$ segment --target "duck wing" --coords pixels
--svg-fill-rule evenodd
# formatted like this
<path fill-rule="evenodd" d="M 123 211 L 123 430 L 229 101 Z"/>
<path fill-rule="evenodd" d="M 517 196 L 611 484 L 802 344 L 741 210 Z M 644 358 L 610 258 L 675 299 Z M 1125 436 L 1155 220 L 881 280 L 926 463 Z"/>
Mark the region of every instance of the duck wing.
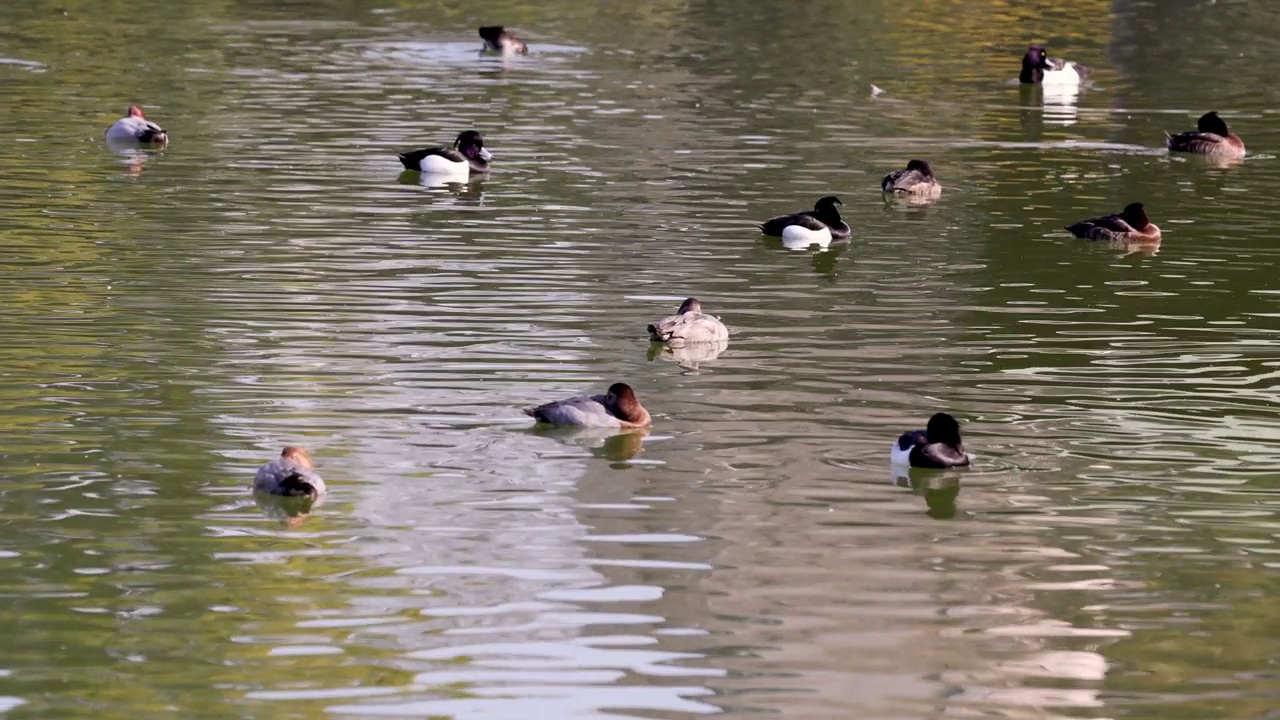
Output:
<path fill-rule="evenodd" d="M 402 153 L 398 157 L 406 169 L 415 170 L 421 170 L 421 160 L 431 155 L 436 155 L 444 158 L 453 163 L 467 162 L 467 158 L 454 148 L 435 147 Z"/>
<path fill-rule="evenodd" d="M 621 421 L 610 412 L 604 395 L 578 396 L 545 404 L 537 407 L 523 410 L 525 414 L 534 418 L 539 422 L 548 424 L 593 427 L 620 427 Z"/>
<path fill-rule="evenodd" d="M 1168 150 L 1173 151 L 1208 154 L 1226 143 L 1226 138 L 1215 133 L 1194 131 L 1175 134 L 1166 133 L 1166 145 Z"/>
<path fill-rule="evenodd" d="M 658 328 L 660 336 L 655 338 L 672 344 L 717 342 L 728 338 L 728 330 L 717 317 L 699 312 L 687 312 L 686 314 L 669 317 L 660 322 Z"/>
<path fill-rule="evenodd" d="M 1050 64 L 1053 71 L 1060 71 L 1064 70 L 1068 67 L 1074 68 L 1082 80 L 1088 77 L 1091 72 L 1089 67 L 1076 62 L 1060 58 L 1047 58 L 1047 62 Z"/>
<path fill-rule="evenodd" d="M 800 226 L 813 231 L 820 231 L 824 229 L 829 229 L 827 225 L 810 214 L 802 212 L 794 214 L 774 217 L 759 225 L 763 233 L 768 236 L 781 237 L 784 229 L 791 226 Z"/>
<path fill-rule="evenodd" d="M 1105 240 L 1116 239 L 1137 231 L 1118 214 L 1114 214 L 1082 220 L 1065 228 L 1077 237 L 1098 240 Z"/>
<path fill-rule="evenodd" d="M 916 186 L 929 181 L 923 173 L 914 169 L 900 169 L 885 176 L 882 182 L 882 190 L 887 193 L 892 192 L 915 192 Z"/>
<path fill-rule="evenodd" d="M 670 339 L 680 324 L 683 316 L 681 315 L 672 315 L 664 318 L 655 323 L 646 326 L 652 341 L 664 342 Z"/>
<path fill-rule="evenodd" d="M 946 468 L 964 466 L 968 466 L 970 462 L 969 458 L 961 449 L 942 443 L 933 443 L 931 444 L 918 444 L 911 451 L 911 465 L 915 467 L 932 468 Z"/>

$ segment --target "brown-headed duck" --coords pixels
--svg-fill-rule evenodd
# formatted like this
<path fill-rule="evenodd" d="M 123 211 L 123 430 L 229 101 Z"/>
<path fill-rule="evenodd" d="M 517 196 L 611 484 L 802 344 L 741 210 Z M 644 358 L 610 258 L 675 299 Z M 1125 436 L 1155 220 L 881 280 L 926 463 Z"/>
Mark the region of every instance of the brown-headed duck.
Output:
<path fill-rule="evenodd" d="M 718 317 L 702 312 L 700 301 L 691 297 L 683 301 L 676 314 L 666 317 L 647 327 L 651 340 L 677 346 L 692 343 L 708 343 L 728 340 L 728 330 Z"/>
<path fill-rule="evenodd" d="M 646 427 L 651 424 L 651 417 L 647 410 L 641 406 L 632 388 L 624 383 L 613 383 L 605 395 L 578 396 L 526 409 L 522 412 L 532 417 L 539 423 L 562 426 L 621 428 L 635 428 Z"/>
<path fill-rule="evenodd" d="M 1230 131 L 1226 122 L 1213 110 L 1199 117 L 1197 124 L 1197 130 L 1173 134 L 1166 132 L 1166 145 L 1169 151 L 1239 158 L 1243 158 L 1246 152 L 1244 144 L 1240 137 Z"/>
<path fill-rule="evenodd" d="M 1097 240 L 1156 243 L 1161 241 L 1161 231 L 1155 224 L 1150 222 L 1142 203 L 1135 202 L 1128 205 L 1119 213 L 1085 219 L 1065 227 L 1076 237 Z"/>
<path fill-rule="evenodd" d="M 288 497 L 307 497 L 313 500 L 325 494 L 327 490 L 325 483 L 312 469 L 312 462 L 306 450 L 296 446 L 287 446 L 282 451 L 280 457 L 261 466 L 257 472 L 254 483 L 253 492 Z"/>
<path fill-rule="evenodd" d="M 892 447 L 890 459 L 892 464 L 923 468 L 947 468 L 970 465 L 971 459 L 964 449 L 960 434 L 960 427 L 955 418 L 948 413 L 938 412 L 929 419 L 926 429 L 904 432 Z"/>
<path fill-rule="evenodd" d="M 400 160 L 406 169 L 434 175 L 451 177 L 464 184 L 469 178 L 471 173 L 484 173 L 490 170 L 489 161 L 493 155 L 484 146 L 483 138 L 479 132 L 472 130 L 467 130 L 458 135 L 452 148 L 437 147 L 407 152 L 399 155 Z"/>
<path fill-rule="evenodd" d="M 484 50 L 494 52 L 500 52 L 504 54 L 519 54 L 524 55 L 528 53 L 527 45 L 516 36 L 506 31 L 503 26 L 483 26 L 477 31 L 484 42 Z"/>
<path fill-rule="evenodd" d="M 146 119 L 142 108 L 137 105 L 131 105 L 128 109 L 126 116 L 116 121 L 105 133 L 105 138 L 108 143 L 117 144 L 141 144 L 166 145 L 168 138 L 167 132 L 157 124 Z"/>

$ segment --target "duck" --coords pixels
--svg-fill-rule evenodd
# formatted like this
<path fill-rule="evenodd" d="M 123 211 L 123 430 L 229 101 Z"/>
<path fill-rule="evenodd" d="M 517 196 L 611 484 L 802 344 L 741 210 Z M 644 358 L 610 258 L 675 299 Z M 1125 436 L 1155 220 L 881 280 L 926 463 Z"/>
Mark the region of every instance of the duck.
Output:
<path fill-rule="evenodd" d="M 882 191 L 887 194 L 902 194 L 935 199 L 940 196 L 942 189 L 935 176 L 929 163 L 925 160 L 911 159 L 905 168 L 894 171 L 884 177 L 882 181 Z"/>
<path fill-rule="evenodd" d="M 157 124 L 146 119 L 142 108 L 138 105 L 131 105 L 128 109 L 126 116 L 113 123 L 105 134 L 105 138 L 108 143 L 166 145 L 168 138 L 167 132 Z"/>
<path fill-rule="evenodd" d="M 632 388 L 625 383 L 613 383 L 604 395 L 577 396 L 522 410 L 525 414 L 535 419 L 537 423 L 560 426 L 597 427 L 626 429 L 647 427 L 651 425 L 651 417 L 647 410 L 641 406 Z"/>
<path fill-rule="evenodd" d="M 647 329 L 651 340 L 677 346 L 693 343 L 714 343 L 728 340 L 728 330 L 718 317 L 703 313 L 699 299 L 691 297 L 684 300 L 675 314 L 648 325 Z"/>
<path fill-rule="evenodd" d="M 400 154 L 399 159 L 406 169 L 425 173 L 451 177 L 465 183 L 472 173 L 484 173 L 490 170 L 489 162 L 493 156 L 484 146 L 484 142 L 480 133 L 474 130 L 468 130 L 459 134 L 451 148 L 436 147 L 412 151 Z"/>
<path fill-rule="evenodd" d="M 519 38 L 505 30 L 504 26 L 484 26 L 477 29 L 484 42 L 484 50 L 494 52 L 500 52 L 504 54 L 517 54 L 526 55 L 528 51 L 527 45 Z"/>
<path fill-rule="evenodd" d="M 1048 57 L 1045 45 L 1030 45 L 1022 60 L 1022 68 L 1018 80 L 1024 84 L 1059 85 L 1079 86 L 1088 75 L 1090 71 L 1088 67 L 1068 60 Z"/>
<path fill-rule="evenodd" d="M 807 242 L 825 245 L 833 239 L 845 239 L 851 237 L 851 227 L 841 219 L 837 206 L 842 205 L 840 198 L 833 196 L 827 196 L 816 201 L 813 211 L 802 211 L 794 214 L 773 217 L 758 226 L 766 236 L 780 237 L 787 242 Z"/>
<path fill-rule="evenodd" d="M 1143 203 L 1135 202 L 1127 205 L 1120 213 L 1085 219 L 1065 227 L 1076 237 L 1097 240 L 1102 240 L 1159 243 L 1161 239 L 1161 231 L 1157 226 L 1149 221 Z"/>
<path fill-rule="evenodd" d="M 1199 117 L 1197 124 L 1197 130 L 1173 134 L 1165 132 L 1167 149 L 1172 152 L 1181 152 L 1238 158 L 1245 157 L 1245 146 L 1240 137 L 1230 131 L 1226 122 L 1213 110 Z"/>
<path fill-rule="evenodd" d="M 261 466 L 256 473 L 253 489 L 255 493 L 289 497 L 304 497 L 315 500 L 327 492 L 325 482 L 312 470 L 312 462 L 305 448 L 295 446 L 283 447 L 280 457 Z"/>
<path fill-rule="evenodd" d="M 966 466 L 970 465 L 971 459 L 964 449 L 960 434 L 960 425 L 953 416 L 944 412 L 937 412 L 929 419 L 926 429 L 910 431 L 902 434 L 891 448 L 891 464 L 923 468 L 946 468 Z"/>

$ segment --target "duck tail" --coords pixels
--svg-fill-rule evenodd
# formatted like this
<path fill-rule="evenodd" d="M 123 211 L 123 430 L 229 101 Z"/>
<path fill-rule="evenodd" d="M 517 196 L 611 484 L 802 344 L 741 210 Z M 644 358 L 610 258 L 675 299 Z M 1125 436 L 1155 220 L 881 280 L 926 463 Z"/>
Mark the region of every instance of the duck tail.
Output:
<path fill-rule="evenodd" d="M 404 167 L 409 170 L 413 170 L 417 171 L 421 169 L 420 163 L 430 152 L 426 150 L 417 150 L 399 154 L 398 158 Z"/>
<path fill-rule="evenodd" d="M 318 494 L 316 487 L 300 473 L 292 473 L 282 479 L 280 483 L 281 494 L 290 497 L 308 497 L 315 498 Z"/>

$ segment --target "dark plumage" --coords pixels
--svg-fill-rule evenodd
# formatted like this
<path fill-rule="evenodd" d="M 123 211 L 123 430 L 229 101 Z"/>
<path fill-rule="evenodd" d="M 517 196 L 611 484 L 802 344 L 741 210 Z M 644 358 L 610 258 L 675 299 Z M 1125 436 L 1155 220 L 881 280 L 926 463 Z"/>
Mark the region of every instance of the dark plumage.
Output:
<path fill-rule="evenodd" d="M 484 142 L 480 132 L 470 130 L 459 133 L 452 148 L 436 147 L 402 153 L 398 157 L 406 169 L 418 171 L 440 171 L 452 164 L 461 167 L 462 162 L 468 164 L 470 172 L 484 173 L 490 169 L 489 159 L 493 156 L 484 147 Z M 433 156 L 441 159 L 439 163 L 428 162 L 426 167 L 423 161 Z"/>
<path fill-rule="evenodd" d="M 1220 156 L 1241 157 L 1245 156 L 1245 147 L 1242 139 L 1230 131 L 1226 122 L 1213 110 L 1199 117 L 1197 124 L 1197 130 L 1173 134 L 1165 132 L 1167 149 L 1171 151 Z"/>
<path fill-rule="evenodd" d="M 927 161 L 916 159 L 911 159 L 906 168 L 897 170 L 885 176 L 882 181 L 882 189 L 883 193 L 906 194 L 936 197 L 941 193 L 941 186 L 934 175 L 930 165 Z"/>
<path fill-rule="evenodd" d="M 841 239 L 851 237 L 851 227 L 842 220 L 837 206 L 843 205 L 837 196 L 827 196 L 816 201 L 813 211 L 804 211 L 790 215 L 776 216 L 759 225 L 763 234 L 781 238 L 786 227 L 795 225 L 818 232 L 824 228 L 829 229 L 833 238 Z"/>
<path fill-rule="evenodd" d="M 527 54 L 528 50 L 527 45 L 516 36 L 506 31 L 503 26 L 482 26 L 478 31 L 484 42 L 484 50 L 512 54 Z"/>
<path fill-rule="evenodd" d="M 1135 202 L 1126 206 L 1121 213 L 1085 219 L 1065 227 L 1076 237 L 1097 240 L 1159 242 L 1161 238 L 1161 230 L 1149 220 L 1142 203 Z"/>
<path fill-rule="evenodd" d="M 960 434 L 959 424 L 954 417 L 946 413 L 936 413 L 930 419 L 925 430 L 910 431 L 902 434 L 894 445 L 891 454 L 891 462 L 923 468 L 947 468 L 970 465 L 970 460 L 964 449 Z"/>

